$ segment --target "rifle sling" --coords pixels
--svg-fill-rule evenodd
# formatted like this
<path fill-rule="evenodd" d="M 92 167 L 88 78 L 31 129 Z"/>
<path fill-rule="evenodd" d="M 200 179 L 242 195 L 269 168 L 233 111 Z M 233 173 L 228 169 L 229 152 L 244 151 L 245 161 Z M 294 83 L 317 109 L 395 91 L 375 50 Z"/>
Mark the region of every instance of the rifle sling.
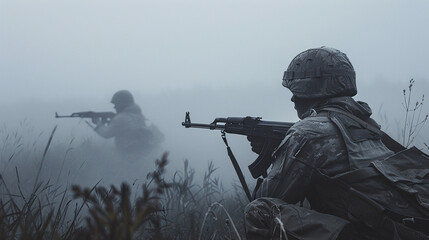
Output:
<path fill-rule="evenodd" d="M 226 135 L 224 131 L 222 131 L 222 138 L 227 148 L 228 155 L 230 159 L 239 178 L 241 184 L 244 190 L 249 201 L 250 203 L 252 200 L 251 195 L 247 184 L 245 180 L 244 176 L 238 163 L 231 149 L 228 144 L 226 137 Z"/>

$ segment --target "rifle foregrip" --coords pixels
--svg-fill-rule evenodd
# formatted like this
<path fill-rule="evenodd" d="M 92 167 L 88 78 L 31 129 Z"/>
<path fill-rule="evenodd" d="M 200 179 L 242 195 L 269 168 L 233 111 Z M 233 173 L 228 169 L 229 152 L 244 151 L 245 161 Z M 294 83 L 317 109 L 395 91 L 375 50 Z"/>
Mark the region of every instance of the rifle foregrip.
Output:
<path fill-rule="evenodd" d="M 272 154 L 275 146 L 271 140 L 266 140 L 263 147 L 261 152 L 258 157 L 253 163 L 248 166 L 250 172 L 253 178 L 257 178 L 261 176 L 261 175 L 265 175 L 273 160 Z"/>

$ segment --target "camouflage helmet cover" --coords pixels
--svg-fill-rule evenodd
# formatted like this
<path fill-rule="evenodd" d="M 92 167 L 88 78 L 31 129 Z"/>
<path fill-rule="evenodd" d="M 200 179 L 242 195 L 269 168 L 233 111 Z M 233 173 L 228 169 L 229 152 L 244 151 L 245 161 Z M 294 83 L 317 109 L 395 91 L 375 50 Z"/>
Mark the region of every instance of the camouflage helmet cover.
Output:
<path fill-rule="evenodd" d="M 129 91 L 125 90 L 120 90 L 114 94 L 111 100 L 111 103 L 116 105 L 125 106 L 129 106 L 133 104 L 134 104 L 134 99 L 132 95 Z"/>
<path fill-rule="evenodd" d="M 283 80 L 283 86 L 288 87 L 295 97 L 306 99 L 325 98 L 339 96 L 353 96 L 357 94 L 355 71 L 350 61 L 345 54 L 335 48 L 322 47 L 307 50 L 299 54 L 293 59 L 284 73 Z"/>

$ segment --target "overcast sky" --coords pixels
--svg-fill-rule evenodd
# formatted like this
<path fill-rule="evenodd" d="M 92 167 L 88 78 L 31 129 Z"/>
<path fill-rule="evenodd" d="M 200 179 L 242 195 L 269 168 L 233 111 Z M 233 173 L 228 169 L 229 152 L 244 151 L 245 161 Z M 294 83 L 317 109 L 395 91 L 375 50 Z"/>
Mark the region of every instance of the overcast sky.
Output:
<path fill-rule="evenodd" d="M 361 0 L 357 1 L 327 0 L 286 1 L 226 0 L 207 1 L 171 0 L 133 1 L 83 0 L 51 1 L 31 0 L 0 0 L 0 104 L 3 124 L 12 124 L 25 118 L 41 129 L 49 129 L 58 123 L 63 130 L 68 121 L 59 122 L 53 118 L 54 111 L 65 113 L 88 110 L 111 110 L 110 99 L 113 93 L 121 89 L 130 89 L 147 117 L 160 126 L 167 136 L 166 148 L 180 161 L 196 152 L 195 158 L 204 160 L 216 158 L 209 149 L 221 156 L 226 157 L 219 135 L 201 130 L 184 130 L 180 125 L 186 111 L 191 111 L 192 121 L 211 122 L 215 117 L 255 115 L 271 120 L 296 121 L 297 117 L 289 100 L 292 95 L 280 85 L 283 72 L 295 55 L 309 48 L 328 46 L 339 49 L 348 55 L 357 73 L 359 98 L 370 102 L 376 112 L 391 114 L 401 110 L 401 92 L 411 78 L 415 78 L 417 95 L 429 93 L 429 46 L 429 1 L 425 0 Z M 243 146 L 247 143 L 243 140 L 238 151 L 245 155 L 251 151 Z M 69 131 L 88 130 L 83 123 Z M 388 126 L 394 127 L 397 120 L 392 117 Z"/>

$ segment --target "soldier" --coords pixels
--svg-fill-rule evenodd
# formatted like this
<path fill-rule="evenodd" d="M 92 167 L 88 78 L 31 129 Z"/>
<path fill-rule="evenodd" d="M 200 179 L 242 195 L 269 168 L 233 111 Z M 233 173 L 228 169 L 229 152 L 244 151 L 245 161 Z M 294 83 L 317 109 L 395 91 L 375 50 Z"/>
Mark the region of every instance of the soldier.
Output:
<path fill-rule="evenodd" d="M 393 222 L 393 214 L 386 216 L 387 209 L 396 212 L 417 218 L 424 217 L 420 211 L 403 198 L 399 191 L 382 181 L 358 180 L 372 177 L 367 174 L 355 174 L 356 188 L 366 192 L 371 192 L 372 196 L 359 198 L 359 194 L 351 194 L 351 188 L 345 188 L 338 182 L 342 175 L 347 175 L 353 179 L 349 173 L 366 168 L 373 160 L 384 159 L 395 154 L 382 141 L 380 127 L 371 117 L 371 110 L 368 104 L 352 99 L 357 93 L 354 68 L 345 54 L 333 48 L 322 47 L 305 51 L 296 56 L 291 62 L 283 77 L 283 86 L 289 89 L 293 95 L 292 99 L 300 121 L 294 124 L 272 155 L 276 158 L 268 175 L 255 190 L 256 200 L 246 206 L 245 213 L 247 239 L 277 239 L 285 231 L 291 239 L 427 239 L 423 233 L 405 226 L 404 218 Z M 263 139 L 250 139 L 253 152 L 260 153 Z M 370 204 L 355 199 L 369 199 Z M 309 203 L 312 208 L 304 207 L 304 203 Z M 377 204 L 388 207 L 378 208 Z"/>
<path fill-rule="evenodd" d="M 132 94 L 126 90 L 120 90 L 113 95 L 111 102 L 113 104 L 117 114 L 112 119 L 109 123 L 104 123 L 98 119 L 93 119 L 93 123 L 97 125 L 94 129 L 97 134 L 104 138 L 110 138 L 114 137 L 116 148 L 123 153 L 143 153 L 148 144 L 147 142 L 150 141 L 151 136 L 148 136 L 146 128 L 145 118 L 142 114 L 140 107 L 135 103 Z"/>

